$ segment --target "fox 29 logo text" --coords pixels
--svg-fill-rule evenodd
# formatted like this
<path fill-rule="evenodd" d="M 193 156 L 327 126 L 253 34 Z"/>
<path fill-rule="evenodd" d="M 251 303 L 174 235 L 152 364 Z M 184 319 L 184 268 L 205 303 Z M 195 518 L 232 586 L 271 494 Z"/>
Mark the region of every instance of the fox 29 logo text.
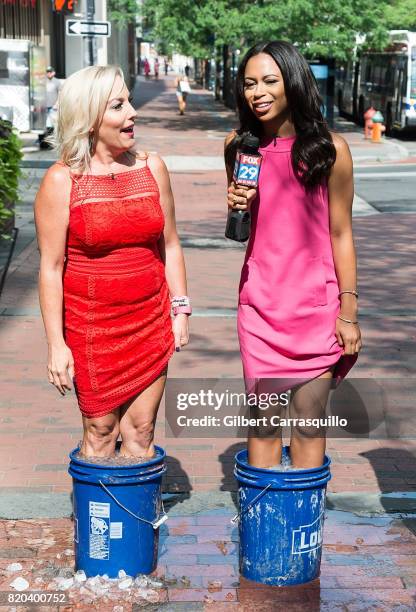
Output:
<path fill-rule="evenodd" d="M 243 154 L 238 155 L 235 164 L 233 179 L 236 184 L 252 187 L 257 187 L 258 183 L 260 169 L 262 158 L 260 155 L 252 155 L 241 153 Z"/>

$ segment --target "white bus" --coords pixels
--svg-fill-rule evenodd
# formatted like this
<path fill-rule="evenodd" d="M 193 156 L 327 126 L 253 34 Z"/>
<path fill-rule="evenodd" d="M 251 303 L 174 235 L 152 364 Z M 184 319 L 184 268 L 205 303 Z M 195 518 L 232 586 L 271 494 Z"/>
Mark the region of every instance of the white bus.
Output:
<path fill-rule="evenodd" d="M 352 116 L 357 123 L 363 123 L 363 113 L 371 106 L 383 113 L 387 132 L 409 128 L 416 128 L 416 33 L 403 30 L 391 30 L 389 46 L 382 52 L 363 51 L 356 58 L 338 67 L 336 81 L 336 97 L 340 114 Z"/>

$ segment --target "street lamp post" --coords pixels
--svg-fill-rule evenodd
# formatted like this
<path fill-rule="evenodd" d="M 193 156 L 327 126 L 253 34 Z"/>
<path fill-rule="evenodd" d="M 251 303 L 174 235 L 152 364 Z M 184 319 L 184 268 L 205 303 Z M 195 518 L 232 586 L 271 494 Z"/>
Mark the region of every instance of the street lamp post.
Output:
<path fill-rule="evenodd" d="M 93 36 L 87 36 L 88 58 L 88 65 L 94 65 L 94 45 Z M 95 13 L 95 0 L 87 0 L 87 21 L 93 21 Z"/>

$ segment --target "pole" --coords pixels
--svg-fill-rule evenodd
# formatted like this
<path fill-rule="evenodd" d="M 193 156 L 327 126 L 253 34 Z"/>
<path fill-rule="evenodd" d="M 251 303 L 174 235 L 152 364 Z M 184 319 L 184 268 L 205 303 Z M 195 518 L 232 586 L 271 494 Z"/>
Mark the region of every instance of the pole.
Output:
<path fill-rule="evenodd" d="M 88 56 L 88 65 L 94 65 L 94 45 L 92 36 L 87 36 Z M 89 22 L 94 20 L 95 10 L 95 0 L 87 0 L 87 21 Z"/>

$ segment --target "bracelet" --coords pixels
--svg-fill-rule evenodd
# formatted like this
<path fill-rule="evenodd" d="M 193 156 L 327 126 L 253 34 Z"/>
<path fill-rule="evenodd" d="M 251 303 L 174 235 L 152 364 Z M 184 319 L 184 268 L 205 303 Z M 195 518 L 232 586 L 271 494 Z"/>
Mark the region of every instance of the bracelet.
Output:
<path fill-rule="evenodd" d="M 358 324 L 358 321 L 353 321 L 342 317 L 338 315 L 337 318 L 345 322 L 353 324 Z"/>
<path fill-rule="evenodd" d="M 175 296 L 171 298 L 171 303 L 172 309 L 174 316 L 180 313 L 191 315 L 192 313 L 192 309 L 190 304 L 190 300 L 188 296 Z"/>
<path fill-rule="evenodd" d="M 175 316 L 182 313 L 184 314 L 191 315 L 192 313 L 192 309 L 190 305 L 188 306 L 178 306 L 173 308 L 173 312 L 174 316 Z"/>
<path fill-rule="evenodd" d="M 183 306 L 188 306 L 190 305 L 190 301 L 188 296 L 173 296 L 171 299 L 171 303 L 172 307 Z"/>
<path fill-rule="evenodd" d="M 355 295 L 358 300 L 358 292 L 355 290 L 344 290 L 339 292 L 338 296 L 339 298 L 342 294 L 347 293 Z"/>

